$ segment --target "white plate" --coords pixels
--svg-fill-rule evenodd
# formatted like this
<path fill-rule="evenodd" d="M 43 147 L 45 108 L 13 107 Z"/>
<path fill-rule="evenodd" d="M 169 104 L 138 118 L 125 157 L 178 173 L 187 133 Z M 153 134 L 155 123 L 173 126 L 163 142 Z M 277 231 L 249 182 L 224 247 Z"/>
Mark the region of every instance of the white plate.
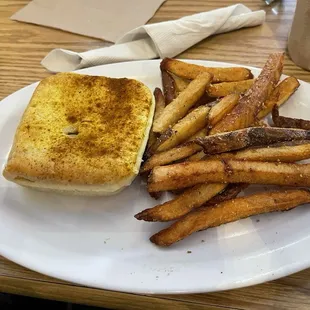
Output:
<path fill-rule="evenodd" d="M 275 279 L 298 271 L 310 266 L 310 209 L 305 206 L 287 212 L 262 215 L 246 219 L 197 233 L 169 248 L 159 248 L 149 242 L 148 238 L 168 224 L 137 221 L 133 216 L 138 212 L 155 204 L 154 200 L 149 197 L 144 186 L 138 177 L 132 186 L 118 195 L 107 198 L 92 198 L 70 197 L 33 191 L 19 187 L 0 177 L 0 254 L 21 265 L 50 276 L 98 288 L 138 293 L 184 293 L 216 291 L 251 285 Z M 13 94 L 2 101 L 0 107 L 0 158 L 3 166 L 7 157 L 18 122 L 37 84 L 33 84 Z M 116 77 L 134 77 L 145 83 L 152 89 L 161 85 L 159 69 L 159 60 L 122 63 L 95 67 L 79 71 L 88 74 Z M 309 103 L 310 85 L 301 81 L 301 86 L 285 106 L 281 107 L 281 114 L 305 118 L 309 113 Z M 195 63 L 210 66 L 234 66 L 231 64 L 202 61 L 191 61 Z M 256 76 L 260 70 L 251 68 Z"/>

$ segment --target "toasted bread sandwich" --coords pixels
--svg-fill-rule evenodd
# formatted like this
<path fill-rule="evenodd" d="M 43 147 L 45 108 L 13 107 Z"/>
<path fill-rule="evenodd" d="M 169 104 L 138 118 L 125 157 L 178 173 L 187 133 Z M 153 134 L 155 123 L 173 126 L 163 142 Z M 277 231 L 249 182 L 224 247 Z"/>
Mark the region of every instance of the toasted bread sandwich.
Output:
<path fill-rule="evenodd" d="M 85 195 L 107 195 L 115 193 L 131 184 L 138 173 L 147 141 L 152 121 L 154 110 L 153 96 L 149 89 L 142 83 L 134 79 L 120 78 L 120 79 L 71 73 L 60 73 L 40 81 L 24 113 L 16 132 L 12 147 L 3 174 L 6 179 L 21 185 L 39 189 Z"/>

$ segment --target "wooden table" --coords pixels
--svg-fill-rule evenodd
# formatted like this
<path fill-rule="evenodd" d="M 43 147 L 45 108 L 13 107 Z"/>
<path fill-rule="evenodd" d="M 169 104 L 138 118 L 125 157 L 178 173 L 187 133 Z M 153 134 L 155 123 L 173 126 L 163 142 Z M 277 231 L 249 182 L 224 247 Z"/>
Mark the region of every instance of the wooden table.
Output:
<path fill-rule="evenodd" d="M 65 301 L 106 307 L 116 309 L 177 309 L 310 309 L 310 269 L 272 282 L 246 288 L 224 292 L 205 294 L 150 296 L 142 296 L 88 288 L 50 278 L 28 270 L 0 257 L 0 291 L 5 292 Z M 0 29 L 1 33 L 0 50 L 0 99 L 24 86 L 50 75 L 40 64 L 40 60 L 52 49 L 58 47 L 79 51 L 83 51 L 100 47 L 108 44 L 99 40 L 72 34 L 53 29 L 11 21 L 10 16 L 29 2 L 28 0 L 0 0 Z M 254 10 L 265 9 L 267 13 L 267 21 L 263 26 L 241 30 L 226 34 L 218 35 L 203 41 L 179 56 L 181 58 L 188 58 L 214 60 L 231 62 L 260 67 L 264 64 L 269 52 L 286 51 L 286 42 L 295 7 L 295 1 L 291 0 L 278 1 L 272 6 L 266 7 L 262 0 L 240 1 Z M 168 0 L 149 22 L 156 22 L 173 19 L 198 12 L 205 11 L 232 4 L 236 1 L 227 0 L 223 1 L 189 0 Z M 310 82 L 310 73 L 296 67 L 286 55 L 284 73 L 295 76 L 300 79 Z"/>

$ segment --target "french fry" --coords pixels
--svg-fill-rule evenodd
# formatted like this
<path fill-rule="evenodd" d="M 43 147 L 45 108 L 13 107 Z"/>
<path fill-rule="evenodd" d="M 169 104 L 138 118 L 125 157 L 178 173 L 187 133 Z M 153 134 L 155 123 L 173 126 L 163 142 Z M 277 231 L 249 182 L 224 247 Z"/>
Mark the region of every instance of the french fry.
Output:
<path fill-rule="evenodd" d="M 201 151 L 200 151 L 192 155 L 185 160 L 187 161 L 198 161 L 203 159 L 207 156 L 204 152 L 203 150 Z"/>
<path fill-rule="evenodd" d="M 273 89 L 281 74 L 283 65 L 283 54 L 274 54 L 270 56 L 259 77 L 244 97 L 239 102 L 230 114 L 228 114 L 220 121 L 216 124 L 209 134 L 211 135 L 217 133 L 244 128 L 250 126 L 255 122 L 257 114 L 262 107 L 262 103 Z M 202 151 L 195 156 L 203 157 Z M 203 184 L 202 188 L 209 186 L 208 184 Z M 256 102 L 259 98 L 263 101 L 261 102 Z"/>
<path fill-rule="evenodd" d="M 183 159 L 192 155 L 202 150 L 202 148 L 191 144 L 186 143 L 185 145 L 181 145 L 177 147 L 161 153 L 155 154 L 150 158 L 146 161 L 141 170 L 143 172 L 149 171 L 156 166 L 169 164 L 175 161 Z M 224 112 L 229 113 L 237 103 L 237 99 L 238 95 L 231 95 L 224 98 L 219 102 L 211 108 L 209 115 L 209 123 L 211 126 L 215 125 L 217 121 L 219 121 L 221 117 L 224 117 Z M 201 133 L 200 133 L 203 137 L 206 136 L 206 129 L 203 129 Z M 191 137 L 188 141 L 192 141 L 195 137 Z M 203 152 L 199 154 L 202 155 L 201 158 L 205 156 Z"/>
<path fill-rule="evenodd" d="M 139 172 L 144 173 L 151 170 L 152 169 L 157 166 L 165 165 L 185 158 L 192 155 L 201 150 L 202 150 L 202 147 L 193 142 L 188 142 L 179 146 L 164 152 L 158 153 L 155 154 L 151 157 L 143 164 L 141 170 Z"/>
<path fill-rule="evenodd" d="M 210 108 L 206 106 L 200 106 L 188 114 L 177 123 L 171 128 L 172 133 L 169 138 L 164 141 L 157 149 L 157 152 L 160 152 L 168 150 L 180 144 L 188 139 L 200 130 L 207 126 L 208 120 L 208 115 Z"/>
<path fill-rule="evenodd" d="M 207 134 L 208 130 L 207 128 L 203 128 L 193 135 L 187 140 L 185 141 L 187 142 L 195 140 L 195 139 L 205 137 Z"/>
<path fill-rule="evenodd" d="M 302 141 L 292 141 L 280 143 L 273 144 L 265 147 L 260 147 L 250 148 L 233 153 L 224 153 L 217 155 L 211 156 L 206 158 L 206 160 L 220 159 L 225 160 L 230 159 L 239 160 L 256 161 L 279 162 L 294 162 L 310 158 L 310 141 L 304 140 L 306 141 L 300 140 Z"/>
<path fill-rule="evenodd" d="M 279 114 L 279 110 L 278 105 L 274 105 L 272 112 L 272 119 L 274 123 L 277 127 L 286 128 L 297 128 L 301 129 L 310 130 L 310 121 L 301 119 L 287 117 L 281 116 Z"/>
<path fill-rule="evenodd" d="M 299 86 L 299 83 L 297 79 L 293 77 L 288 77 L 280 83 L 279 84 L 273 91 L 270 96 L 267 100 L 264 105 L 264 108 L 260 111 L 258 115 L 258 119 L 262 119 L 263 118 L 271 112 L 273 106 L 276 104 L 280 106 L 294 93 Z M 201 151 L 191 156 L 188 160 L 191 161 L 197 161 L 205 157 L 205 155 L 203 151 Z M 209 119 L 212 114 L 212 109 L 209 114 Z M 267 127 L 268 125 L 267 124 L 263 127 Z M 257 122 L 256 125 L 257 127 Z"/>
<path fill-rule="evenodd" d="M 260 111 L 258 115 L 258 119 L 261 119 L 271 112 L 272 107 L 276 104 L 279 106 L 283 104 L 298 87 L 299 83 L 297 79 L 293 77 L 288 77 L 280 83 L 279 84 L 272 92 L 270 96 L 265 103 L 264 106 L 263 110 Z M 193 155 L 188 159 L 191 161 L 196 161 L 201 159 L 205 156 L 204 152 L 201 151 Z M 212 123 L 212 118 L 213 110 L 212 108 L 209 114 L 210 123 Z M 225 131 L 225 128 L 222 129 Z"/>
<path fill-rule="evenodd" d="M 165 100 L 166 105 L 170 104 L 176 97 L 177 95 L 175 83 L 175 81 L 171 75 L 167 71 L 163 70 L 161 71 L 162 77 L 162 81 L 163 89 Z"/>
<path fill-rule="evenodd" d="M 162 246 L 169 246 L 176 242 L 181 240 L 198 231 L 213 227 L 216 227 L 226 223 L 237 221 L 237 220 L 264 213 L 279 211 L 286 211 L 294 208 L 300 205 L 305 204 L 310 202 L 310 196 L 309 191 L 301 189 L 295 189 L 293 190 L 277 191 L 260 193 L 223 202 L 214 207 L 210 207 L 202 208 L 187 215 L 173 224 L 169 227 L 152 236 L 150 240 L 157 245 Z"/>
<path fill-rule="evenodd" d="M 216 104 L 211 108 L 209 115 L 209 126 L 212 127 L 217 123 L 227 114 L 232 111 L 232 110 L 238 103 L 239 99 L 239 95 L 237 94 L 230 94 L 223 98 Z"/>
<path fill-rule="evenodd" d="M 226 184 L 211 184 L 207 186 L 203 186 L 206 184 L 199 184 L 187 190 L 179 196 L 172 200 L 159 205 L 149 209 L 145 210 L 134 216 L 139 220 L 150 221 L 170 221 L 182 217 L 193 209 L 200 206 L 213 197 L 219 192 L 225 188 Z"/>
<path fill-rule="evenodd" d="M 192 141 L 203 147 L 205 154 L 214 154 L 227 152 L 244 148 L 254 146 L 261 146 L 268 145 L 274 143 L 287 141 L 300 140 L 310 140 L 310 130 L 296 129 L 285 128 L 265 127 L 251 127 L 249 128 L 207 136 L 203 138 L 198 138 Z"/>
<path fill-rule="evenodd" d="M 214 126 L 210 133 L 213 134 L 227 131 L 231 131 L 248 127 L 254 123 L 258 114 L 263 107 L 263 104 L 273 90 L 279 79 L 282 73 L 283 65 L 283 53 L 276 53 L 270 55 L 258 78 L 257 78 L 252 86 L 240 100 L 236 107 L 219 122 Z"/>
<path fill-rule="evenodd" d="M 220 83 L 212 84 L 207 88 L 207 92 L 210 97 L 223 97 L 232 94 L 242 94 L 246 92 L 253 84 L 255 80 L 253 79 L 249 79 L 247 80 L 232 82 L 224 82 Z"/>
<path fill-rule="evenodd" d="M 257 118 L 261 119 L 268 115 L 272 110 L 273 107 L 276 103 L 279 107 L 280 106 L 287 101 L 292 94 L 297 90 L 300 85 L 299 81 L 294 77 L 287 77 L 287 78 L 280 82 L 275 88 L 272 92 L 268 99 L 265 101 L 263 109 L 259 112 Z"/>
<path fill-rule="evenodd" d="M 271 127 L 268 123 L 263 120 L 257 120 L 254 124 L 249 127 Z"/>
<path fill-rule="evenodd" d="M 173 131 L 172 128 L 168 128 L 164 133 L 159 136 L 156 140 L 150 147 L 147 151 L 145 157 L 147 159 L 154 155 L 156 152 L 159 146 L 165 142 L 167 140 L 173 135 Z"/>
<path fill-rule="evenodd" d="M 235 184 L 228 184 L 226 188 L 221 192 L 220 193 L 209 200 L 207 202 L 204 206 L 209 206 L 216 205 L 223 202 L 224 201 L 236 198 L 241 191 L 242 191 L 250 185 L 246 183 L 237 183 Z"/>
<path fill-rule="evenodd" d="M 200 74 L 206 72 L 213 74 L 213 83 L 222 82 L 239 81 L 248 79 L 252 79 L 253 76 L 250 70 L 246 68 L 238 67 L 225 68 L 207 67 L 192 64 L 169 58 L 162 59 L 161 66 L 161 70 L 166 70 L 182 78 L 189 79 L 194 79 Z"/>
<path fill-rule="evenodd" d="M 249 80 L 244 80 L 233 82 L 225 82 L 212 84 L 207 88 L 207 92 L 210 97 L 223 97 L 233 93 L 237 94 L 241 94 L 246 92 L 252 85 L 254 83 L 254 79 L 247 79 Z M 190 80 L 185 79 L 173 74 L 171 74 L 174 80 L 177 92 L 180 92 L 184 90 L 188 85 L 190 81 Z"/>
<path fill-rule="evenodd" d="M 148 179 L 148 192 L 158 191 L 173 190 L 186 187 L 190 187 L 202 183 L 238 183 L 261 184 L 283 185 L 294 186 L 310 186 L 310 164 L 278 163 L 274 162 L 241 161 L 227 159 L 229 160 L 210 160 L 194 162 L 186 162 L 165 166 L 155 167 L 152 171 Z"/>
<path fill-rule="evenodd" d="M 155 105 L 155 110 L 153 119 L 156 120 L 161 114 L 164 109 L 165 105 L 165 100 L 162 92 L 161 89 L 157 88 L 156 87 L 154 91 Z M 156 134 L 153 131 L 153 126 L 150 131 L 149 137 L 147 145 L 147 150 L 154 144 L 157 138 Z"/>
<path fill-rule="evenodd" d="M 189 111 L 190 112 L 191 110 L 196 108 L 202 105 L 209 105 L 207 106 L 212 107 L 215 103 L 215 102 L 214 98 L 209 97 L 207 93 L 204 93 L 197 101 L 192 107 Z"/>
<path fill-rule="evenodd" d="M 176 75 L 171 73 L 172 78 L 173 77 L 175 84 L 177 93 L 179 93 L 183 91 L 188 86 L 190 82 L 190 80 L 184 79 Z"/>
<path fill-rule="evenodd" d="M 239 95 L 235 94 L 231 94 L 223 98 L 216 104 L 212 107 L 208 116 L 209 118 L 209 128 L 211 128 L 217 123 L 228 113 L 235 107 L 238 102 L 239 98 Z M 189 161 L 196 161 L 201 159 L 207 155 L 202 151 L 200 151 L 193 155 L 188 158 Z M 196 138 L 200 138 L 202 137 L 198 137 Z M 205 137 L 206 135 L 202 136 Z M 195 139 L 190 139 L 193 140 Z"/>
<path fill-rule="evenodd" d="M 212 77 L 209 73 L 203 73 L 190 83 L 186 89 L 182 92 L 181 92 L 177 98 L 173 100 L 170 104 L 166 106 L 160 117 L 153 122 L 153 131 L 158 133 L 162 133 L 166 131 L 169 127 L 174 125 L 175 123 L 186 115 L 188 111 L 195 103 L 204 93 L 205 87 L 211 83 Z"/>

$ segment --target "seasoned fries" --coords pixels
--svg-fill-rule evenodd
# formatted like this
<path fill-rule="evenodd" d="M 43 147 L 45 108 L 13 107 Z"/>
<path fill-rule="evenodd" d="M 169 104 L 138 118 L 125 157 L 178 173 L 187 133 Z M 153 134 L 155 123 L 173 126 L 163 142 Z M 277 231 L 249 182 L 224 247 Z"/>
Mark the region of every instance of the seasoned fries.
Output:
<path fill-rule="evenodd" d="M 252 86 L 240 100 L 237 106 L 233 109 L 231 113 L 227 115 L 211 130 L 210 134 L 212 134 L 244 128 L 251 126 L 255 122 L 257 115 L 263 107 L 263 104 L 266 100 L 279 80 L 283 67 L 283 54 L 281 53 L 270 55 L 258 78 L 257 78 Z"/>
<path fill-rule="evenodd" d="M 177 93 L 179 93 L 183 91 L 188 86 L 190 82 L 190 80 L 184 79 L 178 76 L 171 73 L 172 78 L 173 77 Z"/>
<path fill-rule="evenodd" d="M 186 142 L 193 141 L 195 139 L 205 137 L 207 134 L 208 129 L 206 128 L 204 128 L 200 130 L 188 139 Z"/>
<path fill-rule="evenodd" d="M 188 142 L 186 143 L 174 148 L 167 151 L 155 154 L 145 162 L 140 171 L 142 173 L 149 171 L 155 167 L 165 165 L 185 158 L 192 155 L 201 150 L 202 150 L 202 147 L 193 142 Z"/>
<path fill-rule="evenodd" d="M 277 163 L 273 162 L 243 161 L 229 160 L 212 160 L 193 162 L 185 162 L 167 166 L 155 167 L 149 177 L 148 184 L 148 190 L 151 192 L 156 191 L 173 190 L 181 188 L 193 186 L 202 183 L 239 183 L 262 184 L 298 186 L 310 186 L 310 164 Z"/>
<path fill-rule="evenodd" d="M 250 79 L 241 81 L 233 82 L 224 82 L 220 83 L 212 84 L 207 88 L 207 92 L 210 97 L 223 97 L 232 94 L 242 94 L 246 92 L 253 84 L 255 80 L 253 79 Z"/>
<path fill-rule="evenodd" d="M 252 195 L 223 202 L 216 206 L 203 208 L 199 210 L 192 212 L 169 227 L 152 236 L 150 241 L 160 246 L 169 246 L 176 242 L 181 240 L 195 232 L 209 228 L 219 226 L 226 223 L 232 222 L 255 215 L 269 212 L 282 211 L 286 211 L 294 208 L 300 205 L 310 202 L 310 195 L 309 191 L 300 189 L 292 190 L 266 192 Z"/>
<path fill-rule="evenodd" d="M 166 70 L 182 78 L 189 79 L 195 79 L 199 74 L 207 72 L 213 75 L 213 83 L 221 82 L 240 81 L 248 79 L 252 79 L 253 76 L 250 70 L 246 68 L 239 67 L 223 68 L 207 67 L 191 64 L 177 60 L 168 58 L 164 58 L 160 65 L 162 70 Z"/>
<path fill-rule="evenodd" d="M 168 150 L 180 144 L 188 139 L 196 133 L 207 125 L 208 121 L 207 117 L 211 107 L 205 106 L 200 106 L 191 112 L 187 115 L 171 128 L 171 133 L 170 137 L 163 142 L 157 149 L 157 152 L 160 152 Z"/>
<path fill-rule="evenodd" d="M 163 89 L 165 100 L 166 105 L 170 104 L 176 97 L 177 95 L 175 83 L 175 81 L 171 75 L 166 71 L 163 70 L 162 72 L 161 70 L 162 78 Z"/>
<path fill-rule="evenodd" d="M 179 96 L 168 105 L 165 108 L 160 117 L 153 122 L 153 131 L 158 133 L 162 133 L 166 131 L 169 127 L 174 125 L 177 121 L 184 117 L 188 111 L 203 94 L 204 94 L 206 86 L 210 84 L 212 77 L 209 73 L 203 73 L 198 75 L 196 79 L 192 81 L 184 91 L 179 94 Z"/>
<path fill-rule="evenodd" d="M 275 125 L 282 128 L 296 128 L 309 130 L 310 128 L 310 121 L 308 120 L 299 119 L 286 117 L 282 116 L 279 115 L 279 109 L 277 105 L 274 105 L 272 112 L 272 119 Z"/>
<path fill-rule="evenodd" d="M 186 161 L 198 161 L 203 159 L 207 156 L 204 152 L 203 150 L 201 151 L 200 151 L 194 154 L 189 157 L 188 157 Z"/>
<path fill-rule="evenodd" d="M 180 218 L 189 212 L 193 209 L 202 205 L 207 201 L 216 195 L 224 189 L 226 185 L 224 184 L 211 184 L 207 186 L 204 184 L 199 184 L 187 190 L 179 196 L 172 200 L 165 203 L 143 211 L 134 216 L 139 220 L 152 221 L 169 221 Z"/>
<path fill-rule="evenodd" d="M 198 138 L 192 141 L 202 146 L 206 154 L 214 154 L 227 152 L 244 148 L 252 146 L 262 146 L 267 145 L 278 142 L 298 140 L 310 140 L 310 130 L 294 129 L 284 128 L 262 127 L 252 127 L 248 128 L 204 137 L 205 138 Z"/>
<path fill-rule="evenodd" d="M 268 99 L 265 101 L 263 109 L 258 113 L 257 118 L 261 119 L 268 115 L 272 110 L 273 107 L 276 103 L 279 107 L 280 106 L 287 101 L 292 94 L 297 90 L 300 85 L 299 81 L 294 77 L 288 77 L 278 84 L 277 86 L 272 92 Z"/>
<path fill-rule="evenodd" d="M 280 143 L 273 144 L 266 147 L 260 147 L 250 148 L 233 153 L 225 153 L 213 156 L 207 157 L 206 160 L 213 159 L 220 159 L 224 160 L 228 159 L 241 160 L 255 161 L 278 162 L 294 162 L 310 158 L 310 140 L 304 140 L 306 141 L 300 140 L 302 141 L 292 141 Z"/>
<path fill-rule="evenodd" d="M 280 116 L 278 109 L 298 88 L 300 84 L 295 77 L 287 77 L 278 84 L 283 69 L 283 53 L 275 53 L 270 55 L 259 76 L 255 80 L 249 69 L 242 68 L 209 68 L 167 58 L 162 61 L 160 67 L 163 74 L 163 85 L 167 104 L 171 102 L 153 124 L 155 133 L 151 136 L 152 144 L 148 151 L 147 161 L 142 165 L 141 173 L 149 172 L 147 188 L 151 196 L 158 196 L 164 191 L 170 191 L 177 196 L 173 199 L 145 210 L 135 215 L 138 220 L 154 222 L 158 221 L 163 222 L 177 220 L 174 224 L 149 238 L 154 243 L 161 246 L 168 246 L 188 236 L 194 232 L 230 222 L 253 215 L 267 212 L 287 210 L 305 203 L 310 203 L 310 191 L 302 189 L 296 189 L 261 193 L 240 198 L 236 198 L 244 189 L 252 184 L 310 187 L 310 164 L 295 163 L 301 160 L 310 159 L 310 121 Z M 278 127 L 273 127 L 261 120 L 272 111 L 273 123 Z"/>
<path fill-rule="evenodd" d="M 141 170 L 141 172 L 145 172 L 150 170 L 157 166 L 164 165 L 186 158 L 196 153 L 203 149 L 199 146 L 194 144 L 187 143 L 171 149 L 154 155 L 146 161 Z M 226 115 L 225 113 L 229 113 L 237 103 L 239 96 L 237 95 L 231 95 L 226 97 L 225 97 L 218 103 L 212 107 L 208 116 L 208 125 L 211 127 L 215 125 L 220 119 Z M 202 129 L 197 136 L 192 136 L 187 140 L 192 141 L 196 138 L 203 137 L 206 135 L 206 129 Z M 204 153 L 201 158 L 206 155 Z"/>
<path fill-rule="evenodd" d="M 146 154 L 145 158 L 147 159 L 151 157 L 157 151 L 158 147 L 171 137 L 173 134 L 172 128 L 168 128 L 164 133 L 159 136 L 156 140 L 150 147 L 147 151 Z"/>
<path fill-rule="evenodd" d="M 235 107 L 239 100 L 239 95 L 235 94 L 231 94 L 223 98 L 216 104 L 212 107 L 208 116 L 209 117 L 209 121 L 208 125 L 209 129 L 210 129 Z M 205 157 L 205 153 L 202 151 L 199 152 L 189 157 L 188 160 L 193 161 L 199 160 Z M 205 138 L 206 135 L 201 136 Z M 193 142 L 194 138 L 190 140 Z M 199 138 L 201 137 L 196 137 Z"/>
<path fill-rule="evenodd" d="M 257 119 L 265 118 L 264 117 L 271 112 L 273 106 L 278 105 L 276 106 L 281 106 L 295 91 L 299 87 L 299 83 L 297 79 L 293 77 L 288 77 L 279 84 L 273 91 L 270 96 L 265 103 L 263 108 L 258 114 Z M 189 157 L 188 161 L 196 161 L 201 159 L 205 157 L 204 151 L 201 151 Z M 260 123 L 263 121 L 256 121 L 254 126 L 257 127 L 258 123 L 262 127 L 268 127 L 268 125 L 264 123 Z M 213 110 L 212 112 L 212 108 L 209 114 L 209 118 L 210 120 Z M 221 129 L 225 131 L 225 125 Z M 210 132 L 211 135 L 214 132 Z"/>
<path fill-rule="evenodd" d="M 162 92 L 161 89 L 157 88 L 156 87 L 154 91 L 155 105 L 154 120 L 158 119 L 164 109 L 165 105 L 165 100 Z M 149 139 L 147 145 L 147 151 L 156 141 L 156 135 L 153 131 L 153 127 L 152 127 L 149 135 Z"/>
<path fill-rule="evenodd" d="M 232 111 L 232 110 L 238 103 L 239 99 L 239 95 L 237 94 L 230 94 L 223 98 L 216 104 L 211 108 L 209 115 L 209 126 L 212 127 L 217 123 L 227 114 Z"/>
<path fill-rule="evenodd" d="M 209 200 L 202 206 L 209 206 L 216 205 L 223 202 L 224 201 L 236 198 L 240 192 L 247 188 L 250 185 L 246 183 L 237 183 L 235 184 L 230 184 L 221 192 Z"/>

